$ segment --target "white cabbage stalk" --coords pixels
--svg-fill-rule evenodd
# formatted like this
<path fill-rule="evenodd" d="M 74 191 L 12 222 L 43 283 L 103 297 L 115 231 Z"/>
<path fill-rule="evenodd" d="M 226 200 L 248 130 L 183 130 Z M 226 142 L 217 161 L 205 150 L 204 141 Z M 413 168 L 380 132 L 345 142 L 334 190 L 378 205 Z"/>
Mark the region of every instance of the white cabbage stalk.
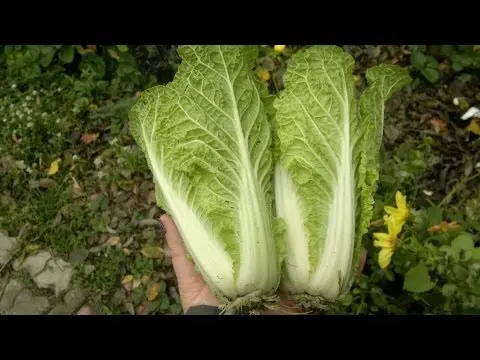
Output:
<path fill-rule="evenodd" d="M 360 99 L 355 98 L 354 59 L 340 48 L 333 46 L 313 46 L 294 55 L 290 60 L 284 78 L 285 89 L 275 101 L 277 134 L 277 152 L 279 156 L 275 166 L 275 199 L 277 215 L 286 222 L 286 254 L 282 287 L 291 294 L 313 296 L 332 302 L 347 292 L 351 286 L 354 274 L 358 268 L 361 238 L 365 234 L 372 215 L 373 194 L 378 177 L 378 160 L 383 130 L 384 106 L 390 96 L 411 81 L 407 71 L 395 65 L 380 65 L 367 70 L 368 87 Z"/>
<path fill-rule="evenodd" d="M 258 55 L 258 47 L 232 46 L 183 46 L 178 49 L 182 62 L 173 81 L 166 86 L 157 86 L 145 91 L 130 113 L 132 134 L 143 149 L 154 177 L 158 204 L 173 217 L 196 267 L 217 296 L 231 300 L 257 292 L 262 295 L 272 295 L 280 282 L 280 263 L 281 251 L 277 247 L 275 236 L 277 225 L 273 215 L 273 167 L 270 124 L 264 100 L 268 94 L 265 86 L 256 81 L 252 70 Z"/>

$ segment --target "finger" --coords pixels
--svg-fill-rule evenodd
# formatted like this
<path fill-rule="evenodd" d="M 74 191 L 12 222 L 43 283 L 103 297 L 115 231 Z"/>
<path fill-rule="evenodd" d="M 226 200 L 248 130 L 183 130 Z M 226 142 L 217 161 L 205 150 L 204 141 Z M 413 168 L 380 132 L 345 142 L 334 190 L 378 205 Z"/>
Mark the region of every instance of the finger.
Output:
<path fill-rule="evenodd" d="M 172 264 L 177 275 L 178 280 L 180 281 L 185 278 L 190 278 L 198 275 L 193 262 L 188 259 L 186 255 L 186 251 L 183 242 L 176 226 L 173 220 L 167 215 L 165 214 L 160 217 L 160 221 L 163 223 L 165 230 L 165 237 L 168 245 L 170 249 L 172 260 Z"/>

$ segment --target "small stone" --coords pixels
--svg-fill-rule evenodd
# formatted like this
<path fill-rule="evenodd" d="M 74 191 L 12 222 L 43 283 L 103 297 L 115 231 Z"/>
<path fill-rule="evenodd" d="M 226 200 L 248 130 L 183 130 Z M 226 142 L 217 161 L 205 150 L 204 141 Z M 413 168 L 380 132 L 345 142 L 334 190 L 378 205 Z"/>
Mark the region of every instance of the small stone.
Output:
<path fill-rule="evenodd" d="M 43 296 L 34 296 L 32 292 L 28 289 L 23 289 L 15 299 L 13 306 L 7 311 L 6 310 L 6 315 L 39 315 L 47 311 L 50 305 L 48 299 Z"/>
<path fill-rule="evenodd" d="M 113 296 L 112 295 L 112 300 L 111 300 L 113 304 L 118 305 L 122 303 L 126 298 L 125 290 L 122 288 L 118 288 L 115 292 Z"/>
<path fill-rule="evenodd" d="M 88 306 L 85 306 L 81 308 L 77 313 L 77 315 L 93 315 L 93 313 L 92 309 Z"/>
<path fill-rule="evenodd" d="M 5 276 L 4 278 L 0 278 L 0 295 L 1 295 L 4 289 L 7 284 L 7 279 Z"/>
<path fill-rule="evenodd" d="M 8 310 L 13 304 L 15 299 L 19 293 L 23 290 L 24 286 L 17 280 L 12 278 L 3 291 L 3 295 L 0 301 L 0 313 L 2 313 Z"/>
<path fill-rule="evenodd" d="M 16 238 L 10 237 L 7 236 L 2 233 L 0 233 L 0 265 L 2 265 L 6 263 L 9 259 L 11 255 L 11 251 L 14 247 L 15 246 L 17 241 Z"/>
<path fill-rule="evenodd" d="M 110 226 L 113 230 L 114 229 L 118 226 L 119 220 L 119 218 L 115 216 L 113 216 L 110 221 Z"/>
<path fill-rule="evenodd" d="M 177 290 L 174 286 L 170 286 L 168 290 L 169 292 L 169 296 L 173 299 L 177 298 L 179 296 Z"/>
<path fill-rule="evenodd" d="M 39 187 L 43 188 L 52 189 L 50 188 L 55 188 L 57 184 L 53 179 L 45 178 L 41 178 L 39 181 Z"/>
<path fill-rule="evenodd" d="M 120 237 L 118 236 L 114 236 L 110 237 L 107 241 L 107 244 L 110 246 L 114 246 L 120 243 Z"/>
<path fill-rule="evenodd" d="M 50 260 L 46 270 L 37 276 L 33 279 L 37 285 L 41 288 L 51 288 L 55 291 L 55 295 L 58 296 L 62 292 L 68 289 L 72 274 L 72 269 L 71 265 L 60 259 L 56 260 L 57 261 Z"/>
<path fill-rule="evenodd" d="M 84 290 L 84 289 L 77 285 L 70 290 L 65 294 L 64 298 L 64 302 L 67 309 L 69 313 L 73 312 L 81 306 L 84 302 L 86 298 L 86 294 Z"/>
<path fill-rule="evenodd" d="M 158 207 L 154 206 L 152 207 L 151 207 L 149 211 L 148 218 L 152 219 L 156 218 L 157 210 L 158 212 Z"/>
<path fill-rule="evenodd" d="M 98 253 L 108 246 L 108 244 L 106 243 L 102 243 L 104 244 L 101 244 L 97 246 L 95 246 L 89 249 L 90 252 L 93 253 Z"/>
<path fill-rule="evenodd" d="M 57 304 L 49 313 L 49 315 L 69 315 L 71 314 L 68 310 L 67 306 L 65 304 L 61 303 L 59 304 Z"/>
<path fill-rule="evenodd" d="M 77 250 L 70 253 L 69 257 L 69 261 L 72 265 L 76 265 L 84 262 L 88 256 L 89 252 L 89 251 L 85 249 L 80 249 L 82 250 Z"/>
<path fill-rule="evenodd" d="M 52 259 L 51 255 L 45 251 L 43 251 L 29 257 L 19 266 L 19 269 L 26 268 L 37 286 L 41 288 L 50 288 L 54 290 L 56 295 L 57 296 L 68 288 L 72 274 L 72 265 L 61 259 Z"/>
<path fill-rule="evenodd" d="M 51 260 L 51 256 L 47 251 L 43 251 L 31 256 L 30 256 L 22 262 L 15 261 L 13 265 L 15 271 L 21 270 L 27 268 L 29 272 L 32 277 L 43 271 L 45 269 L 47 261 Z"/>
<path fill-rule="evenodd" d="M 133 237 L 129 237 L 125 243 L 123 245 L 124 247 L 128 247 L 129 246 L 133 243 L 134 239 Z"/>
<path fill-rule="evenodd" d="M 134 307 L 132 303 L 125 303 L 125 308 L 130 315 L 135 315 L 135 311 Z"/>
<path fill-rule="evenodd" d="M 154 226 L 158 225 L 158 221 L 154 219 L 144 219 L 139 222 L 139 226 L 141 227 L 145 227 Z"/>

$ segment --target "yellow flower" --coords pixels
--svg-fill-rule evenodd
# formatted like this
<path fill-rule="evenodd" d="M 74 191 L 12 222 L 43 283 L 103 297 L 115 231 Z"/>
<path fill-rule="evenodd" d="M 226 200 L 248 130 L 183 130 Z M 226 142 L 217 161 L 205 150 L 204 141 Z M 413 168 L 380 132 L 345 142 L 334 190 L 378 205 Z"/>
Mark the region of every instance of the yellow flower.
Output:
<path fill-rule="evenodd" d="M 280 54 L 281 53 L 283 52 L 286 46 L 287 45 L 274 45 L 274 50 L 275 52 Z"/>
<path fill-rule="evenodd" d="M 384 269 L 390 264 L 392 257 L 397 245 L 398 235 L 402 228 L 403 223 L 394 217 L 388 217 L 386 221 L 388 233 L 373 233 L 375 239 L 374 246 L 381 248 L 380 253 L 379 251 L 378 261 L 381 268 Z"/>
<path fill-rule="evenodd" d="M 264 81 L 268 81 L 270 79 L 270 75 L 269 71 L 265 70 L 261 70 L 257 72 L 257 74 L 258 78 Z"/>
<path fill-rule="evenodd" d="M 397 191 L 395 196 L 396 200 L 396 208 L 389 206 L 385 206 L 384 209 L 386 213 L 392 217 L 394 217 L 399 221 L 403 223 L 405 222 L 409 215 L 409 210 L 407 207 L 406 198 L 401 192 Z M 385 219 L 386 221 L 388 217 L 386 215 Z"/>
<path fill-rule="evenodd" d="M 53 175 L 57 173 L 59 169 L 59 164 L 61 161 L 62 160 L 58 159 L 52 162 L 48 171 L 48 175 Z"/>

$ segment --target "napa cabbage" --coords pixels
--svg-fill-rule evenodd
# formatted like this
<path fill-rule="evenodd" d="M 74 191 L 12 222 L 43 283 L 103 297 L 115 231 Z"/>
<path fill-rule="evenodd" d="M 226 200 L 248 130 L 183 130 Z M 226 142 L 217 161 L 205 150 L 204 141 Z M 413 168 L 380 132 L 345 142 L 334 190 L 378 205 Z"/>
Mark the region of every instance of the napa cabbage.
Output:
<path fill-rule="evenodd" d="M 180 46 L 178 51 L 182 61 L 173 81 L 166 85 L 156 86 L 143 92 L 137 103 L 132 108 L 129 115 L 132 134 L 144 152 L 155 183 L 158 205 L 167 211 L 175 221 L 190 256 L 207 283 L 218 297 L 231 301 L 251 294 L 272 295 L 280 282 L 282 250 L 280 238 L 282 226 L 273 216 L 273 161 L 269 103 L 266 85 L 256 79 L 253 70 L 258 54 L 258 46 Z"/>
<path fill-rule="evenodd" d="M 290 294 L 308 296 L 328 302 L 335 301 L 348 292 L 359 265 L 359 257 L 362 236 L 366 233 L 372 214 L 373 196 L 378 178 L 378 162 L 382 138 L 385 103 L 393 94 L 411 81 L 407 71 L 399 66 L 383 64 L 366 70 L 368 88 L 357 97 L 354 76 L 355 60 L 347 53 L 337 46 L 313 46 L 295 54 L 289 61 L 284 78 L 284 89 L 274 101 L 276 130 L 277 157 L 274 178 L 276 214 L 286 222 L 286 255 L 281 287 Z"/>

